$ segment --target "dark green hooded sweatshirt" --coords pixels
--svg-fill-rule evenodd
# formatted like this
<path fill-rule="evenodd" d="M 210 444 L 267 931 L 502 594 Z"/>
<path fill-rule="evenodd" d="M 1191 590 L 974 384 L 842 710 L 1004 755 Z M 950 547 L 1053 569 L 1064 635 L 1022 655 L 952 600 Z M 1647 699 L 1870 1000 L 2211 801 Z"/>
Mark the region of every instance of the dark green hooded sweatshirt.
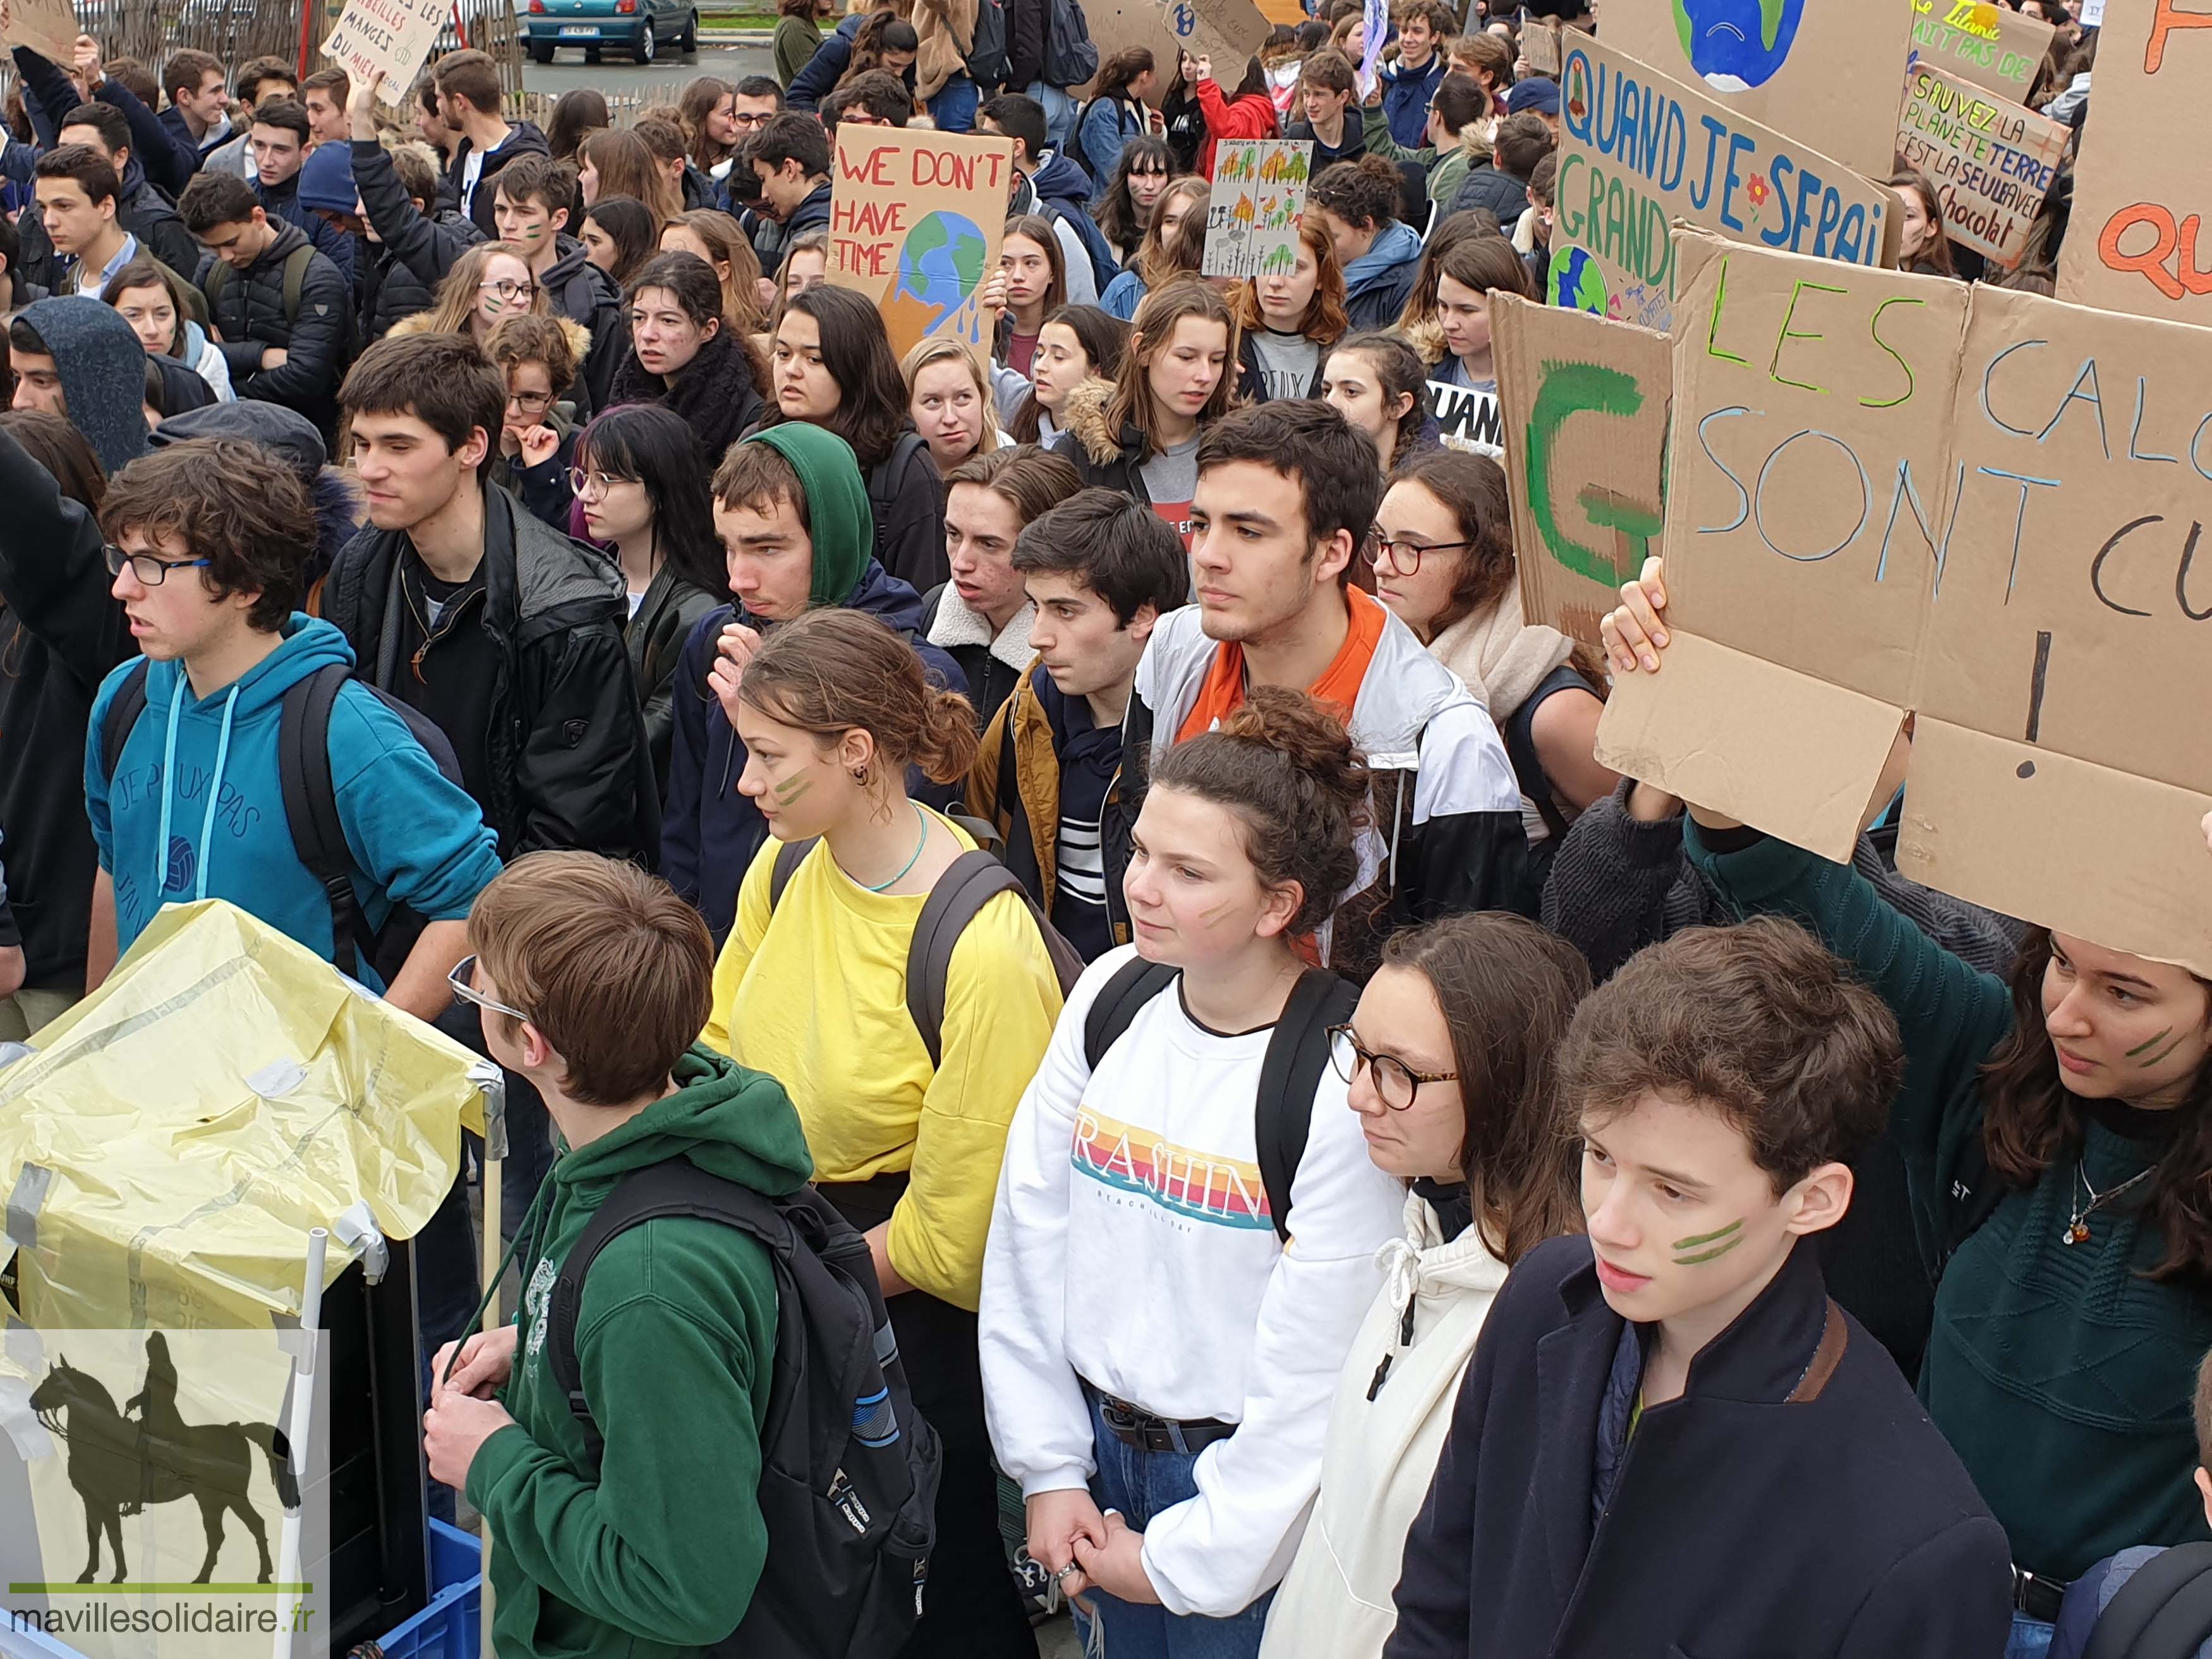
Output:
<path fill-rule="evenodd" d="M 603 1249 L 586 1278 L 576 1327 L 580 1373 L 605 1448 L 597 1485 L 587 1475 L 583 1436 L 550 1375 L 544 1326 L 552 1285 L 568 1253 L 621 1175 L 674 1157 L 771 1197 L 798 1190 L 812 1173 L 798 1115 L 775 1079 L 695 1046 L 674 1069 L 675 1092 L 597 1141 L 562 1152 L 517 1237 L 544 1238 L 526 1271 L 514 1370 L 500 1398 L 516 1421 L 484 1442 L 467 1473 L 466 1495 L 490 1525 L 496 1650 L 505 1659 L 669 1659 L 729 1635 L 747 1612 L 768 1544 L 755 1496 L 761 1473 L 759 1429 L 767 1409 L 777 1318 L 777 1291 L 768 1255 L 750 1238 L 717 1221 L 665 1217 L 625 1231 Z"/>

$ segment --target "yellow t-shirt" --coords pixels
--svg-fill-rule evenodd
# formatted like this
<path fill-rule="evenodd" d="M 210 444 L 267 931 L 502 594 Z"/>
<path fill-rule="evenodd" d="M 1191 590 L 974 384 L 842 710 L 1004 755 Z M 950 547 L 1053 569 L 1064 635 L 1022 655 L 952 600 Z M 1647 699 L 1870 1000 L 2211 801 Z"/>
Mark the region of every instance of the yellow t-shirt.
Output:
<path fill-rule="evenodd" d="M 981 1262 L 1008 1125 L 1050 1039 L 1063 1000 L 1054 969 L 1025 904 L 1011 892 L 988 902 L 961 935 L 949 961 L 940 1063 L 935 1068 L 905 1006 L 907 954 L 926 896 L 872 894 L 849 879 L 820 844 L 803 860 L 772 913 L 768 893 L 778 841 L 762 847 L 741 885 L 733 927 L 714 970 L 713 1010 L 702 1040 L 745 1066 L 777 1078 L 799 1110 L 818 1181 L 837 1184 L 907 1170 L 911 1183 L 891 1215 L 887 1251 L 895 1269 L 917 1288 L 972 1311 L 979 1302 Z M 975 843 L 956 826 L 939 817 L 966 848 Z"/>

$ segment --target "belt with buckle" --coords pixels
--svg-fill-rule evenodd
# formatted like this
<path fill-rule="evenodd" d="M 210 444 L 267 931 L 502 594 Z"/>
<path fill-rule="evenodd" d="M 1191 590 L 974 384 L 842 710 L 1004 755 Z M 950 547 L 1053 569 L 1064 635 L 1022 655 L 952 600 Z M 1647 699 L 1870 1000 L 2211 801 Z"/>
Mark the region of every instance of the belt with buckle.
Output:
<path fill-rule="evenodd" d="M 1102 1421 L 1116 1438 L 1134 1449 L 1149 1452 L 1171 1452 L 1191 1455 L 1235 1433 L 1238 1425 L 1217 1419 L 1180 1421 L 1161 1418 L 1094 1389 L 1090 1391 L 1097 1398 Z"/>
<path fill-rule="evenodd" d="M 2036 1575 L 2016 1566 L 2013 1569 L 2014 1607 L 2030 1617 L 2046 1623 L 2056 1622 L 2068 1583 Z"/>

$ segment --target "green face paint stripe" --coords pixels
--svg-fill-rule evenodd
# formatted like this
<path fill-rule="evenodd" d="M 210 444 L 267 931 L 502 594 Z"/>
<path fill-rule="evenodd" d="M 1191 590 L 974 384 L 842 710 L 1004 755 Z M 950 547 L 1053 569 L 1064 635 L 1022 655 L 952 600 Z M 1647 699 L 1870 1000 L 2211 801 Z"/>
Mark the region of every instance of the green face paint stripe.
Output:
<path fill-rule="evenodd" d="M 1707 1234 L 1690 1237 L 1675 1241 L 1671 1248 L 1677 1250 L 1690 1249 L 1713 1243 L 1737 1231 L 1743 1224 L 1740 1218 L 1720 1229 Z"/>
<path fill-rule="evenodd" d="M 787 805 L 804 795 L 811 787 L 812 777 L 803 776 L 785 781 L 775 787 L 775 793 L 779 804 Z"/>
<path fill-rule="evenodd" d="M 2140 1062 L 2139 1069 L 2147 1069 L 2160 1063 L 2179 1047 L 2185 1039 L 2177 1036 L 2167 1047 L 2154 1055 Z"/>
<path fill-rule="evenodd" d="M 1684 1256 L 1679 1255 L 1674 1258 L 1674 1265 L 1696 1265 L 1709 1261 L 1726 1254 L 1743 1242 L 1743 1236 L 1740 1234 L 1722 1244 L 1699 1253 Z"/>
<path fill-rule="evenodd" d="M 2169 1027 L 2163 1030 L 2153 1037 L 2126 1051 L 2126 1057 L 2134 1058 L 2166 1039 L 2172 1033 L 2172 1028 Z"/>

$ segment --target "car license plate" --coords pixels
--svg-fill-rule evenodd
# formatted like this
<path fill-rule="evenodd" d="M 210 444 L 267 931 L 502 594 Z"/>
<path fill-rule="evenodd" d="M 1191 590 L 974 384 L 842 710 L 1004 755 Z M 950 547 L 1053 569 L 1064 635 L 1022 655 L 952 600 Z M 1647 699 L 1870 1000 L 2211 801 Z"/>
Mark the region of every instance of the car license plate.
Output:
<path fill-rule="evenodd" d="M 559 32 L 562 38 L 575 37 L 597 38 L 600 31 L 597 25 L 567 25 L 562 27 Z"/>

